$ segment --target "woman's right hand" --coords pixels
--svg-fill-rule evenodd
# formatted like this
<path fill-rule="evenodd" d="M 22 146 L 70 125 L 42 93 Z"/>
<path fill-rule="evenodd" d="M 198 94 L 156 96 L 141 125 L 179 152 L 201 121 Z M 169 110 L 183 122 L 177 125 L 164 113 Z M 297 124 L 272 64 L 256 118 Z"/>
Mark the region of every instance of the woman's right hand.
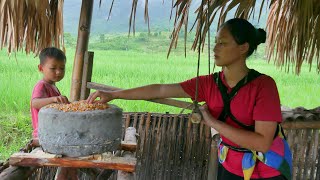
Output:
<path fill-rule="evenodd" d="M 106 103 L 114 99 L 112 92 L 104 91 L 99 91 L 99 90 L 95 92 L 90 94 L 87 100 L 88 103 Z M 99 96 L 100 100 L 96 100 Z"/>

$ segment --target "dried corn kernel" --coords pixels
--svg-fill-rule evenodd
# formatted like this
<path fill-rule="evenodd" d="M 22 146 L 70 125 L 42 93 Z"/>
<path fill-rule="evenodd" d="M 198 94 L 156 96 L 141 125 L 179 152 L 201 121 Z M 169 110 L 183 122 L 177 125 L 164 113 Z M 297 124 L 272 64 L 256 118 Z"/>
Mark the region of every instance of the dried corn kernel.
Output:
<path fill-rule="evenodd" d="M 48 108 L 53 108 L 61 111 L 68 112 L 82 112 L 87 111 L 100 110 L 104 110 L 108 108 L 109 106 L 106 104 L 97 103 L 93 104 L 88 104 L 86 101 L 82 100 L 83 101 L 79 101 L 73 102 L 69 104 L 51 104 L 45 107 Z"/>

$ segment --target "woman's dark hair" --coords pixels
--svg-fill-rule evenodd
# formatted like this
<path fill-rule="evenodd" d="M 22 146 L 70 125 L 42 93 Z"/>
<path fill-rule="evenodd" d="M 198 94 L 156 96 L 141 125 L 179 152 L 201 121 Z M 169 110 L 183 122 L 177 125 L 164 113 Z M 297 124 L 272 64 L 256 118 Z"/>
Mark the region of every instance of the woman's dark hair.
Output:
<path fill-rule="evenodd" d="M 66 57 L 63 51 L 57 48 L 53 47 L 48 47 L 46 48 L 45 48 L 41 51 L 39 56 L 40 62 L 40 64 L 44 64 L 47 57 L 55 58 L 55 59 L 59 61 L 63 61 L 66 62 Z"/>
<path fill-rule="evenodd" d="M 254 50 L 256 50 L 258 45 L 265 42 L 266 40 L 266 34 L 265 30 L 261 29 L 257 29 L 250 23 L 247 20 L 238 18 L 234 18 L 229 20 L 222 24 L 221 28 L 223 27 L 227 28 L 235 40 L 237 44 L 241 45 L 245 43 L 249 43 L 249 49 L 247 54 L 247 58 L 248 57 L 252 54 Z"/>

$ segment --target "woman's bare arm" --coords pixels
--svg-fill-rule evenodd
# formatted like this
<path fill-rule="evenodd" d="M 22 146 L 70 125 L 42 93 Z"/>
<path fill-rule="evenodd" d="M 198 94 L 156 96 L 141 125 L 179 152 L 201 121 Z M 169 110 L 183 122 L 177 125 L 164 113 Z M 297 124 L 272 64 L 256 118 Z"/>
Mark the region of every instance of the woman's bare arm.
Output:
<path fill-rule="evenodd" d="M 97 102 L 101 103 L 105 103 L 110 101 L 114 99 L 140 100 L 158 99 L 161 98 L 190 98 L 190 97 L 183 89 L 180 85 L 181 84 L 175 83 L 177 84 L 155 84 L 134 88 L 125 90 L 113 91 L 103 92 L 105 91 L 97 91 L 89 96 L 87 100 L 90 103 Z M 96 101 L 94 100 L 98 97 L 100 97 L 100 100 Z"/>

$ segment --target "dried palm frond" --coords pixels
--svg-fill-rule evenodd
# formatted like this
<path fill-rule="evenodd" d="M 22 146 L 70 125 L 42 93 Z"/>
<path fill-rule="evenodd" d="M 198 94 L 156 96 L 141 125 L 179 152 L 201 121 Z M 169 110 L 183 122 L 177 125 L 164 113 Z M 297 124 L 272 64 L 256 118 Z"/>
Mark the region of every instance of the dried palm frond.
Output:
<path fill-rule="evenodd" d="M 315 2 L 318 0 L 303 1 L 287 0 L 271 0 L 270 3 L 271 9 L 267 24 L 268 39 L 267 42 L 267 53 L 269 61 L 274 58 L 277 65 L 289 68 L 289 65 L 295 65 L 295 72 L 299 75 L 303 61 L 305 60 L 309 63 L 311 68 L 313 60 L 316 59 L 317 70 L 320 71 L 319 50 L 320 52 L 320 34 L 318 30 L 320 29 L 320 3 Z M 196 36 L 192 48 L 194 51 L 198 47 L 198 43 L 202 44 L 202 49 L 203 49 L 207 33 L 215 17 L 219 14 L 218 28 L 225 20 L 227 15 L 230 10 L 236 8 L 234 17 L 248 19 L 256 13 L 254 10 L 256 5 L 256 0 L 226 0 L 222 1 L 214 0 L 206 0 L 207 3 L 202 3 L 196 11 L 197 17 L 194 25 L 196 25 Z M 173 45 L 176 45 L 179 37 L 178 35 L 183 24 L 187 24 L 188 19 L 187 19 L 190 6 L 191 0 L 176 0 L 175 5 L 177 12 L 175 18 L 177 21 L 172 32 L 172 41 L 169 48 L 168 55 L 169 55 Z M 258 12 L 258 20 L 261 18 L 262 8 L 267 2 L 263 0 L 260 5 L 260 12 Z"/>
<path fill-rule="evenodd" d="M 150 26 L 149 19 L 148 4 L 148 0 L 145 0 L 145 9 L 144 18 L 148 25 L 148 32 L 150 35 Z"/>
<path fill-rule="evenodd" d="M 286 66 L 289 70 L 289 66 L 295 64 L 295 72 L 299 75 L 304 59 L 308 62 L 311 68 L 313 60 L 316 59 L 317 70 L 320 72 L 320 62 L 319 58 L 320 44 L 320 35 L 319 31 L 320 27 L 320 3 L 317 3 L 317 0 L 304 1 L 288 0 L 271 0 L 270 3 L 271 9 L 267 24 L 268 39 L 267 42 L 267 53 L 269 61 L 273 58 L 278 66 Z M 218 28 L 225 20 L 227 15 L 230 10 L 236 8 L 234 17 L 248 19 L 256 13 L 254 11 L 256 4 L 256 0 L 226 0 L 222 1 L 214 0 L 205 0 L 208 2 L 200 4 L 196 12 L 197 16 L 195 23 L 197 25 L 195 30 L 196 34 L 192 49 L 194 50 L 198 47 L 199 49 L 198 43 L 202 44 L 202 50 L 204 46 L 206 35 L 215 17 L 219 14 Z M 177 43 L 179 37 L 178 35 L 182 25 L 188 23 L 184 17 L 188 15 L 191 0 L 176 0 L 175 6 L 178 10 L 175 19 L 179 20 L 175 25 L 172 34 L 172 41 L 168 52 L 168 56 L 171 50 L 172 45 Z M 267 2 L 263 0 L 260 5 L 261 5 L 258 19 L 260 19 L 262 11 L 262 8 Z"/>
<path fill-rule="evenodd" d="M 197 15 L 194 25 L 191 30 L 196 26 L 196 33 L 194 42 L 192 46 L 192 50 L 196 50 L 198 43 L 200 43 L 203 49 L 207 33 L 213 21 L 217 14 L 219 14 L 219 23 L 217 24 L 218 28 L 225 20 L 227 13 L 232 9 L 236 7 L 235 17 L 239 17 L 247 19 L 254 15 L 254 9 L 256 5 L 256 0 L 226 0 L 222 1 L 214 0 L 205 0 L 205 2 L 200 4 L 196 11 Z M 175 25 L 172 33 L 172 41 L 169 48 L 168 55 L 169 55 L 174 44 L 178 44 L 177 43 L 179 37 L 178 35 L 181 29 L 181 26 L 188 23 L 188 16 L 191 0 L 176 0 L 175 7 L 178 8 L 175 19 L 179 21 Z M 261 16 L 262 9 L 261 7 L 258 18 Z M 261 6 L 262 8 L 265 3 L 265 1 L 263 0 Z"/>
<path fill-rule="evenodd" d="M 109 20 L 111 15 L 112 7 L 113 9 L 114 0 L 112 0 L 112 1 L 109 12 L 108 19 L 106 20 Z M 99 5 L 101 8 L 101 0 L 100 0 Z"/>
<path fill-rule="evenodd" d="M 320 35 L 319 31 L 320 27 L 320 5 L 315 0 L 305 1 L 286 0 L 284 1 L 276 1 L 271 7 L 270 13 L 268 17 L 267 27 L 268 33 L 267 44 L 268 42 L 267 55 L 269 60 L 273 57 L 275 60 L 276 65 L 287 68 L 288 72 L 291 65 L 295 65 L 295 73 L 300 74 L 302 63 L 306 60 L 309 64 L 311 70 L 312 62 L 316 57 L 317 70 L 320 71 L 320 64 L 319 60 L 320 50 Z"/>
<path fill-rule="evenodd" d="M 267 40 L 267 54 L 269 61 L 273 58 L 278 66 L 285 67 L 289 69 L 290 65 L 295 65 L 295 72 L 299 74 L 303 62 L 308 61 L 311 69 L 312 62 L 316 61 L 318 72 L 320 72 L 320 35 L 319 31 L 320 27 L 320 3 L 316 0 L 301 1 L 293 0 L 262 0 L 260 6 L 260 12 L 255 13 L 256 0 L 201 0 L 201 3 L 195 12 L 197 14 L 195 22 L 190 31 L 194 28 L 196 33 L 192 49 L 195 50 L 200 47 L 203 50 L 208 31 L 215 17 L 219 17 L 218 28 L 225 20 L 228 12 L 236 7 L 235 16 L 247 19 L 254 16 L 258 13 L 258 19 L 260 18 L 263 6 L 269 1 L 271 9 L 267 24 L 268 39 Z M 0 0 L 0 47 L 8 46 L 8 53 L 18 51 L 24 49 L 28 53 L 33 52 L 37 53 L 43 48 L 49 46 L 63 47 L 63 17 L 62 12 L 63 4 L 63 0 Z M 189 15 L 192 0 L 172 0 L 172 8 L 170 20 L 175 8 L 174 26 L 171 36 L 171 41 L 168 53 L 168 57 L 172 48 L 177 46 L 180 30 L 184 25 L 185 37 L 185 56 L 186 54 L 186 43 L 188 27 Z M 129 22 L 129 32 L 135 33 L 135 22 L 138 0 L 132 0 L 132 7 Z M 144 16 L 150 33 L 148 5 L 149 0 L 145 0 L 145 9 Z M 109 17 L 114 3 L 113 0 L 109 13 Z"/>
<path fill-rule="evenodd" d="M 28 53 L 32 52 L 37 53 L 43 48 L 50 46 L 63 47 L 64 49 L 63 36 L 63 0 L 0 0 L 0 33 L 1 49 L 7 45 L 9 53 L 18 51 L 23 49 Z"/>
<path fill-rule="evenodd" d="M 132 7 L 130 16 L 129 21 L 129 36 L 131 31 L 131 27 L 132 25 L 133 35 L 135 35 L 135 24 L 136 12 L 138 0 L 132 0 Z"/>

